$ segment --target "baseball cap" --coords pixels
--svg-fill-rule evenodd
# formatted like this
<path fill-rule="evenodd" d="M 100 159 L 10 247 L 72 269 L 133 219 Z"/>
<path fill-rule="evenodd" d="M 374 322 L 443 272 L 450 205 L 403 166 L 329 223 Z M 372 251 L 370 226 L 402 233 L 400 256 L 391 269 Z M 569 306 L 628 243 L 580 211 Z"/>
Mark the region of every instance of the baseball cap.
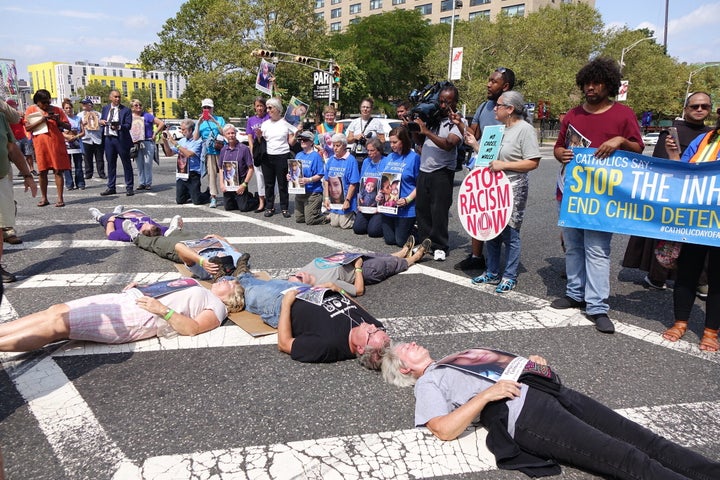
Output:
<path fill-rule="evenodd" d="M 93 104 L 93 102 L 88 96 L 81 101 L 82 104 Z"/>
<path fill-rule="evenodd" d="M 304 131 L 299 134 L 298 134 L 297 138 L 299 139 L 314 140 L 314 135 L 309 131 Z"/>
<path fill-rule="evenodd" d="M 207 98 L 203 100 L 202 101 L 201 106 L 204 107 L 210 107 L 214 108 L 214 104 L 212 99 L 208 98 Z"/>

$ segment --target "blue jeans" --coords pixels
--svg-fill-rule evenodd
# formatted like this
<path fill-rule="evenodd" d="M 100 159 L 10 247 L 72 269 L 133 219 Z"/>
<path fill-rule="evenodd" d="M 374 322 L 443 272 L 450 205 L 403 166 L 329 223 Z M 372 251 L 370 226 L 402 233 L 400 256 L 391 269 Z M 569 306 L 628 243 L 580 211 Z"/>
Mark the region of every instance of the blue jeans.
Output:
<path fill-rule="evenodd" d="M 283 297 L 282 292 L 286 289 L 302 285 L 296 282 L 292 282 L 278 279 L 267 281 L 256 278 L 252 273 L 244 273 L 238 277 L 239 282 L 243 287 L 245 291 L 245 309 L 250 312 L 260 315 L 263 321 L 272 327 L 277 328 L 279 322 L 279 318 Z"/>
<path fill-rule="evenodd" d="M 587 303 L 586 312 L 590 315 L 607 314 L 610 306 L 606 303 L 610 293 L 610 244 L 612 237 L 612 233 L 572 228 L 563 228 L 563 236 L 566 248 L 566 267 L 567 279 L 566 295 L 577 301 L 583 301 Z"/>
<path fill-rule="evenodd" d="M 136 160 L 136 164 L 138 172 L 138 180 L 140 185 L 151 186 L 152 184 L 152 175 L 153 163 L 155 155 L 155 143 L 151 140 L 146 140 L 141 143 L 145 147 L 139 150 Z"/>
<path fill-rule="evenodd" d="M 411 232 L 415 224 L 416 218 L 414 217 L 399 217 L 387 215 L 382 215 L 382 229 L 384 240 L 387 245 L 395 245 L 401 247 L 403 247 Z M 425 239 L 417 238 L 418 243 Z"/>
<path fill-rule="evenodd" d="M 486 256 L 487 272 L 494 275 L 502 274 L 502 278 L 516 280 L 520 259 L 521 246 L 520 233 L 517 229 L 507 226 L 498 236 L 491 240 L 485 242 L 487 254 Z M 501 247 L 503 243 L 506 245 L 506 264 L 504 272 L 500 272 Z"/>
<path fill-rule="evenodd" d="M 669 480 L 690 478 L 708 480 L 720 478 L 720 463 L 713 462 L 694 452 L 678 445 L 627 419 L 600 403 L 576 391 L 562 387 L 557 398 L 533 388 L 529 390 L 525 403 L 515 425 L 515 441 L 523 450 L 543 458 L 553 458 L 559 462 L 612 478 L 625 479 Z"/>
<path fill-rule="evenodd" d="M 83 164 L 83 157 L 81 153 L 69 154 L 71 161 L 74 165 L 71 165 L 71 170 L 65 170 L 63 174 L 64 175 L 65 185 L 68 188 L 84 188 L 86 184 L 85 183 Z"/>

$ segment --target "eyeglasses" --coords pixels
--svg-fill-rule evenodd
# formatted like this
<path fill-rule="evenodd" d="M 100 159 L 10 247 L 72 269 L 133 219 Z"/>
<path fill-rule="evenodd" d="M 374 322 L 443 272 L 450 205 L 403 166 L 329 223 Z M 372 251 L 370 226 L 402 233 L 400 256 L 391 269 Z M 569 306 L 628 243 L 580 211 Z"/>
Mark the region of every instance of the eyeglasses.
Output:
<path fill-rule="evenodd" d="M 692 105 L 687 105 L 687 109 L 688 108 L 692 110 L 700 110 L 700 109 L 709 111 L 712 107 L 712 105 L 708 104 L 694 104 Z"/>
<path fill-rule="evenodd" d="M 143 106 L 139 103 L 133 103 L 132 106 Z"/>
<path fill-rule="evenodd" d="M 385 327 L 377 327 L 376 325 L 376 329 L 373 331 L 369 331 L 368 333 L 368 337 L 366 342 L 366 346 L 370 344 L 371 336 L 379 332 L 385 332 Z"/>
<path fill-rule="evenodd" d="M 309 142 L 312 140 L 310 139 L 301 137 L 299 140 L 301 142 Z"/>
<path fill-rule="evenodd" d="M 373 107 L 369 106 L 361 106 L 360 109 L 370 109 Z"/>
<path fill-rule="evenodd" d="M 510 105 L 500 103 L 496 103 L 495 108 L 503 107 L 508 108 L 512 106 Z"/>

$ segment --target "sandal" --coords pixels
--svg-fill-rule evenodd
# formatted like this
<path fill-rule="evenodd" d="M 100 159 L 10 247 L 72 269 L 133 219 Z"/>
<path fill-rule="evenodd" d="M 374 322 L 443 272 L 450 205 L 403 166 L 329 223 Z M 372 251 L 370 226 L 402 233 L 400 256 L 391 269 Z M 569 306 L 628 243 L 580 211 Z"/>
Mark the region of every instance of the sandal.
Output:
<path fill-rule="evenodd" d="M 497 287 L 495 291 L 497 293 L 505 293 L 510 291 L 514 289 L 517 283 L 516 280 L 506 278 L 502 280 L 502 281 Z"/>
<path fill-rule="evenodd" d="M 718 340 L 718 329 L 705 328 L 703 334 L 702 338 L 699 345 L 699 349 L 703 351 L 713 352 L 717 352 L 720 347 Z"/>
<path fill-rule="evenodd" d="M 37 203 L 38 208 L 39 207 L 43 207 L 49 205 L 49 201 L 45 200 L 42 200 Z"/>
<path fill-rule="evenodd" d="M 57 207 L 64 207 L 66 203 L 58 201 L 54 206 Z"/>
<path fill-rule="evenodd" d="M 493 274 L 486 272 L 481 275 L 476 277 L 471 280 L 473 284 L 483 284 L 498 285 L 501 280 L 499 274 Z"/>
<path fill-rule="evenodd" d="M 675 342 L 682 338 L 687 330 L 688 322 L 686 321 L 676 321 L 673 326 L 662 333 L 662 337 L 666 340 L 671 342 Z"/>

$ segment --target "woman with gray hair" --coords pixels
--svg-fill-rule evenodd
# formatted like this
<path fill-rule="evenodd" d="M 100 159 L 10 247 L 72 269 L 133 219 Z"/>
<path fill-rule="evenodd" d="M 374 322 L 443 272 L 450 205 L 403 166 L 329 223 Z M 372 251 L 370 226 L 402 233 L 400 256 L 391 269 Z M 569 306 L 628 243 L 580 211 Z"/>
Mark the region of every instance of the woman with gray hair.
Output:
<path fill-rule="evenodd" d="M 274 201 L 275 184 L 277 183 L 280 199 L 280 205 L 283 217 L 290 219 L 288 183 L 287 179 L 288 169 L 288 160 L 290 156 L 290 145 L 295 144 L 295 135 L 297 128 L 288 123 L 283 117 L 284 110 L 281 101 L 276 98 L 269 98 L 266 103 L 269 119 L 263 122 L 260 127 L 260 131 L 266 146 L 266 157 L 262 165 L 262 172 L 265 179 L 266 203 L 265 217 L 271 217 L 275 214 Z"/>
<path fill-rule="evenodd" d="M 475 284 L 484 284 L 497 285 L 495 292 L 504 293 L 514 289 L 517 283 L 517 275 L 520 259 L 521 242 L 519 233 L 525 211 L 529 187 L 528 177 L 527 173 L 537 168 L 541 157 L 534 127 L 526 121 L 527 115 L 522 94 L 512 90 L 502 93 L 494 108 L 496 119 L 506 125 L 497 159 L 490 162 L 489 167 L 492 172 L 505 171 L 513 190 L 513 209 L 508 225 L 498 236 L 486 242 L 486 271 L 481 275 L 471 280 Z M 466 132 L 465 142 L 473 148 L 476 154 L 479 150 L 479 145 L 473 135 Z M 506 244 L 506 265 L 502 273 L 500 263 L 502 243 Z"/>
<path fill-rule="evenodd" d="M 323 178 L 324 206 L 329 211 L 330 225 L 344 229 L 349 229 L 353 227 L 355 216 L 357 187 L 359 182 L 359 175 L 357 162 L 354 156 L 349 153 L 347 146 L 347 137 L 340 132 L 332 136 L 333 155 L 327 161 Z"/>
<path fill-rule="evenodd" d="M 416 427 L 425 427 L 442 441 L 455 440 L 469 428 L 481 424 L 487 428 L 487 447 L 494 454 L 498 468 L 520 471 L 532 477 L 560 475 L 560 462 L 609 478 L 628 479 L 701 479 L 720 478 L 720 464 L 672 442 L 629 420 L 594 399 L 564 386 L 544 358 L 534 355 L 526 357 L 515 356 L 510 365 L 517 365 L 516 375 L 504 374 L 507 379 L 493 380 L 482 370 L 489 365 L 504 365 L 505 352 L 485 349 L 473 349 L 435 361 L 426 348 L 413 342 L 392 345 L 384 352 L 381 369 L 386 381 L 401 387 L 414 385 Z"/>

